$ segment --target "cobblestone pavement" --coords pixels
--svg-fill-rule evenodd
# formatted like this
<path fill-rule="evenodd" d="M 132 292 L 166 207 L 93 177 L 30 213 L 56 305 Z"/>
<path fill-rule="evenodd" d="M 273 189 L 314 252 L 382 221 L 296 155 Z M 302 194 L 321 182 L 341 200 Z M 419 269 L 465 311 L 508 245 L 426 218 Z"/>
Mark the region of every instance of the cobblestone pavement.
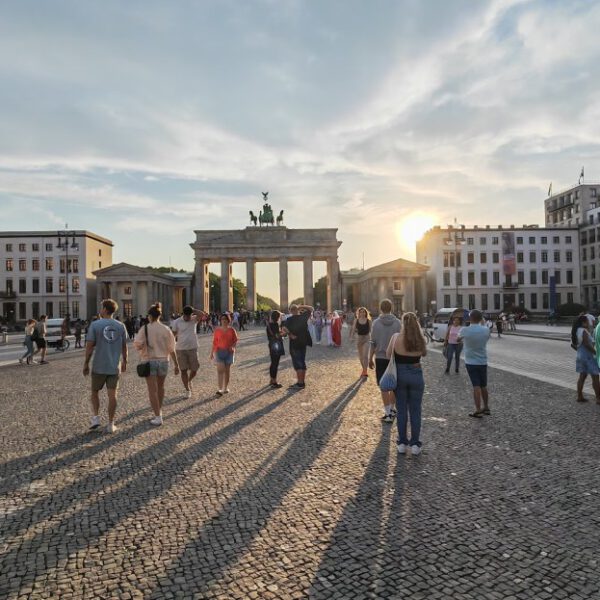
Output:
<path fill-rule="evenodd" d="M 469 419 L 470 393 L 465 374 L 443 376 L 440 354 L 430 353 L 425 362 L 426 388 L 421 457 L 396 456 L 394 428 L 381 423 L 377 390 L 372 379 L 361 385 L 353 348 L 315 348 L 310 355 L 308 386 L 304 391 L 266 389 L 266 345 L 262 333 L 243 333 L 229 396 L 214 398 L 215 375 L 205 359 L 193 399 L 181 398 L 181 384 L 169 374 L 164 427 L 153 429 L 142 382 L 131 372 L 123 378 L 117 433 L 88 432 L 87 384 L 80 375 L 81 357 L 65 358 L 43 369 L 0 369 L 0 434 L 3 446 L 0 470 L 0 598 L 36 598 L 401 599 L 576 599 L 600 597 L 597 553 L 600 485 L 598 481 L 600 406 L 578 403 L 563 388 L 493 369 L 490 375 L 492 416 L 481 420 Z M 286 385 L 293 381 L 287 357 L 281 379 Z M 208 339 L 202 338 L 202 354 L 206 357 Z"/>

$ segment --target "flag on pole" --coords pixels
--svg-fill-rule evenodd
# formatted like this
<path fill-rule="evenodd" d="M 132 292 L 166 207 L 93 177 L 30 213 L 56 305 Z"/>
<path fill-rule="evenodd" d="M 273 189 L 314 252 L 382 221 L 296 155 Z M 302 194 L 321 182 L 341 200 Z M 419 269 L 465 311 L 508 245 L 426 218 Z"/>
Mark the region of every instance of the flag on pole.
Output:
<path fill-rule="evenodd" d="M 581 184 L 581 183 L 584 179 L 584 168 L 582 165 L 582 167 L 579 179 L 579 183 Z"/>
<path fill-rule="evenodd" d="M 552 194 L 552 183 L 551 181 L 549 186 L 548 193 L 549 198 Z"/>

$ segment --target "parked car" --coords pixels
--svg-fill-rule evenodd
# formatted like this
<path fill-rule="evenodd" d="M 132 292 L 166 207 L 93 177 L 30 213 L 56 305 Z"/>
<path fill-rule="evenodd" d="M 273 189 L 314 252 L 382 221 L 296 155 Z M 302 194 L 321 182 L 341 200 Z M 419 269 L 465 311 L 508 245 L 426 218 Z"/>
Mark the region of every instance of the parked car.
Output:
<path fill-rule="evenodd" d="M 47 336 L 47 343 L 49 347 L 53 347 L 59 350 L 67 350 L 71 344 L 67 338 L 63 338 L 62 329 L 63 319 L 59 318 L 51 318 L 46 320 Z"/>

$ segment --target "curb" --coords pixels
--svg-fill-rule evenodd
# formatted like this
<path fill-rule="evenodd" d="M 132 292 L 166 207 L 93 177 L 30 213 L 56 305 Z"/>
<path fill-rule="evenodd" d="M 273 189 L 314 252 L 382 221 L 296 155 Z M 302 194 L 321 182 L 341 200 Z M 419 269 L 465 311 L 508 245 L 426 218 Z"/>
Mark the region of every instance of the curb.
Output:
<path fill-rule="evenodd" d="M 536 335 L 532 333 L 503 332 L 502 335 L 511 336 L 533 338 L 538 339 L 551 340 L 556 341 L 569 342 L 570 340 L 563 337 L 550 336 Z"/>

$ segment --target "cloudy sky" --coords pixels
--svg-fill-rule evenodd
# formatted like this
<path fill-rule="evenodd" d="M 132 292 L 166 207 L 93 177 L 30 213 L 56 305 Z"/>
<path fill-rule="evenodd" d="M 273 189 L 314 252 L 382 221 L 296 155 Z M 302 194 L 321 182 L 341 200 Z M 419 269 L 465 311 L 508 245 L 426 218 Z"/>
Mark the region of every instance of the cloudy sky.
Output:
<path fill-rule="evenodd" d="M 259 211 L 262 191 L 269 190 L 274 210 L 284 209 L 289 227 L 339 227 L 341 268 L 360 266 L 364 252 L 367 266 L 399 257 L 414 258 L 414 234 L 427 223 L 504 224 L 543 223 L 543 201 L 551 180 L 555 190 L 575 182 L 583 164 L 588 178 L 600 179 L 600 3 L 586 0 L 350 0 L 78 1 L 8 0 L 0 10 L 0 201 L 3 229 L 50 229 L 63 225 L 88 229 L 115 240 L 115 258 L 137 264 L 169 264 L 192 269 L 193 229 L 246 227 L 249 210 Z"/>

